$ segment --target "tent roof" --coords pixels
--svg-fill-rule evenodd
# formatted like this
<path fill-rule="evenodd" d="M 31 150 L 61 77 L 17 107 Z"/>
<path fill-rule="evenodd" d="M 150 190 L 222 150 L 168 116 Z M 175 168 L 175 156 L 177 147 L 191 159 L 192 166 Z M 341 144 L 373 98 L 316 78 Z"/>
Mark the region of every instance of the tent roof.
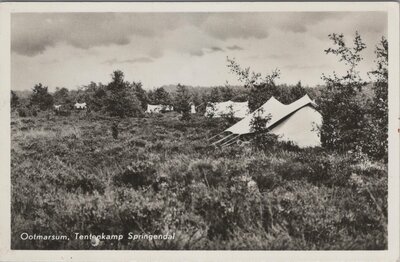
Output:
<path fill-rule="evenodd" d="M 224 131 L 229 132 L 236 134 L 247 134 L 252 133 L 251 128 L 251 122 L 254 116 L 261 114 L 261 117 L 267 118 L 270 114 L 271 118 L 267 124 L 267 128 L 271 127 L 284 118 L 305 106 L 310 105 L 314 107 L 316 106 L 313 100 L 310 99 L 308 95 L 303 96 L 303 97 L 292 103 L 287 105 L 283 104 L 273 97 L 272 97 L 265 103 L 259 108 L 229 128 Z"/>

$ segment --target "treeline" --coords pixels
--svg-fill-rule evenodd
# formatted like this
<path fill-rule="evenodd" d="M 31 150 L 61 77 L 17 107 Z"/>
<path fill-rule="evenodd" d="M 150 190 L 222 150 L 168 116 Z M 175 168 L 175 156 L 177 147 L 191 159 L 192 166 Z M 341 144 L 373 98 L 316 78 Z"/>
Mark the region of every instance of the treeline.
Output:
<path fill-rule="evenodd" d="M 52 110 L 55 105 L 61 105 L 63 110 L 72 110 L 75 103 L 87 103 L 87 110 L 112 116 L 127 117 L 139 117 L 143 116 L 148 104 L 157 105 L 173 105 L 175 110 L 186 115 L 190 110 L 190 104 L 196 105 L 196 111 L 203 114 L 208 103 L 211 102 L 221 102 L 231 100 L 237 102 L 244 102 L 252 99 L 251 91 L 244 87 L 221 86 L 198 90 L 184 86 L 179 84 L 173 89 L 168 92 L 162 86 L 153 90 L 144 90 L 142 86 L 141 82 L 129 82 L 124 80 L 124 73 L 121 71 L 114 71 L 111 76 L 111 81 L 107 84 L 93 82 L 76 90 L 70 90 L 66 88 L 57 88 L 54 93 L 49 92 L 48 87 L 40 83 L 34 86 L 29 97 L 19 97 L 16 92 L 11 91 L 11 106 L 12 110 L 17 111 L 20 116 L 35 116 L 38 111 L 43 111 Z M 313 97 L 318 96 L 318 89 L 314 88 L 304 88 L 299 81 L 296 86 L 281 85 L 274 88 L 273 95 L 283 103 L 291 103 L 307 93 Z"/>

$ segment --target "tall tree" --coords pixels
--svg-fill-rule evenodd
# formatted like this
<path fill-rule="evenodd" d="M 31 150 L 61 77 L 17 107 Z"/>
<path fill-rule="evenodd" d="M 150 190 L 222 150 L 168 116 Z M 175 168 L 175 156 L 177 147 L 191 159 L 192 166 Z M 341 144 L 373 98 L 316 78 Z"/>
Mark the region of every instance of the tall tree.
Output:
<path fill-rule="evenodd" d="M 361 78 L 357 69 L 358 64 L 362 60 L 361 53 L 366 47 L 362 40 L 360 35 L 356 32 L 353 42 L 353 47 L 348 47 L 345 43 L 343 34 L 330 34 L 329 37 L 334 43 L 334 47 L 325 50 L 325 54 L 333 54 L 339 57 L 339 61 L 348 66 L 347 73 L 340 77 L 335 73 L 331 76 L 322 75 L 322 78 L 326 83 L 327 88 L 322 92 L 320 107 L 323 118 L 323 123 L 321 127 L 321 138 L 323 146 L 331 149 L 346 150 L 360 150 L 362 147 L 362 138 L 366 136 L 366 126 L 365 109 L 359 99 L 362 88 L 367 84 Z"/>
<path fill-rule="evenodd" d="M 126 117 L 133 116 L 141 116 L 143 113 L 142 108 L 140 102 L 136 96 L 135 92 L 129 82 L 124 81 L 124 75 L 122 71 L 118 70 L 113 72 L 111 76 L 112 80 L 107 86 L 107 95 L 105 101 L 105 111 L 109 113 L 112 116 Z"/>
<path fill-rule="evenodd" d="M 208 102 L 212 102 L 212 103 L 216 102 L 220 102 L 222 100 L 221 96 L 220 91 L 217 87 L 213 87 L 211 90 L 211 91 L 208 98 Z"/>
<path fill-rule="evenodd" d="M 53 99 L 52 95 L 48 92 L 48 87 L 44 86 L 40 83 L 34 86 L 32 95 L 30 97 L 30 105 L 32 106 L 36 106 L 41 110 L 47 110 L 52 108 L 53 104 Z"/>
<path fill-rule="evenodd" d="M 155 89 L 153 96 L 154 101 L 153 102 L 154 104 L 169 105 L 171 102 L 171 98 L 168 92 L 162 87 Z"/>
<path fill-rule="evenodd" d="M 251 72 L 249 67 L 242 69 L 240 65 L 233 59 L 227 58 L 228 63 L 228 67 L 230 71 L 238 76 L 238 80 L 244 84 L 244 87 L 249 89 L 249 95 L 248 99 L 249 103 L 249 108 L 252 112 L 257 109 L 273 96 L 277 96 L 279 94 L 279 90 L 275 83 L 276 79 L 280 77 L 280 71 L 277 69 L 273 70 L 272 73 L 267 75 L 263 78 L 260 73 Z"/>
<path fill-rule="evenodd" d="M 142 87 L 142 83 L 140 82 L 132 82 L 132 85 L 134 90 L 137 97 L 141 103 L 141 106 L 143 110 L 146 110 L 147 108 L 147 104 L 149 103 L 149 99 L 146 92 Z"/>
<path fill-rule="evenodd" d="M 388 42 L 386 38 L 382 37 L 381 41 L 376 47 L 375 53 L 376 55 L 376 68 L 369 73 L 374 81 L 373 87 L 374 93 L 374 97 L 370 107 L 370 113 L 371 117 L 369 143 L 368 153 L 373 156 L 387 161 L 388 155 Z"/>
<path fill-rule="evenodd" d="M 291 93 L 291 97 L 292 101 L 295 101 L 299 99 L 305 95 L 306 94 L 306 90 L 304 88 L 301 83 L 301 81 L 297 81 L 299 82 L 293 87 L 292 88 L 290 92 Z"/>
<path fill-rule="evenodd" d="M 83 88 L 85 94 L 84 99 L 91 111 L 92 110 L 97 112 L 100 111 L 105 110 L 106 101 L 107 93 L 107 86 L 101 83 L 96 83 L 92 81 L 91 83 Z"/>
<path fill-rule="evenodd" d="M 232 100 L 235 95 L 234 91 L 233 90 L 230 86 L 227 85 L 219 87 L 220 92 L 222 100 L 225 101 Z"/>
<path fill-rule="evenodd" d="M 54 103 L 59 104 L 68 104 L 72 103 L 72 99 L 71 101 L 69 94 L 69 90 L 67 88 L 63 87 L 61 88 L 57 87 L 56 90 L 53 95 L 54 101 Z"/>
<path fill-rule="evenodd" d="M 192 98 L 189 92 L 188 88 L 183 85 L 178 84 L 176 94 L 174 106 L 176 111 L 180 112 L 182 115 L 182 120 L 186 121 L 190 119 L 191 115 L 190 116 L 191 104 L 191 100 Z"/>

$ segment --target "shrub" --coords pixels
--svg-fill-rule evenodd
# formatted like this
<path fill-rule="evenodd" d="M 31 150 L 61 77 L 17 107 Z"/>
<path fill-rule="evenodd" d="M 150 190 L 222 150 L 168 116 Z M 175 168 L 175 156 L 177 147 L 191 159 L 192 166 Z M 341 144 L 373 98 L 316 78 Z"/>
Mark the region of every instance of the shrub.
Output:
<path fill-rule="evenodd" d="M 27 117 L 28 113 L 27 115 L 27 109 L 25 108 L 18 108 L 17 112 L 18 112 L 19 117 Z"/>
<path fill-rule="evenodd" d="M 112 135 L 114 139 L 117 139 L 118 137 L 118 123 L 113 123 L 111 128 L 112 132 Z"/>
<path fill-rule="evenodd" d="M 264 170 L 264 172 L 256 173 L 252 175 L 252 177 L 257 184 L 261 192 L 262 191 L 266 191 L 275 188 L 275 187 L 280 185 L 282 181 L 282 177 L 272 170 Z"/>
<path fill-rule="evenodd" d="M 312 171 L 308 165 L 298 162 L 287 161 L 276 165 L 274 169 L 276 173 L 284 179 L 289 180 L 298 180 L 306 178 L 307 179 Z"/>
<path fill-rule="evenodd" d="M 55 113 L 56 115 L 63 116 L 70 116 L 71 114 L 71 110 L 65 109 L 59 109 L 61 110 L 56 110 Z"/>
<path fill-rule="evenodd" d="M 127 166 L 123 173 L 115 177 L 115 182 L 118 184 L 131 186 L 135 188 L 152 185 L 156 180 L 156 170 L 154 167 L 154 163 L 149 161 L 136 161 Z"/>

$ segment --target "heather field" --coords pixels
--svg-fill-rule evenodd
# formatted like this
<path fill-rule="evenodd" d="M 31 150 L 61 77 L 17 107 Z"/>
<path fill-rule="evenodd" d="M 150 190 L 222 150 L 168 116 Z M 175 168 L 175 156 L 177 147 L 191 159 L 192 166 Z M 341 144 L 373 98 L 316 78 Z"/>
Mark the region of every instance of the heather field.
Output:
<path fill-rule="evenodd" d="M 323 148 L 303 149 L 279 144 L 263 151 L 247 144 L 221 148 L 212 146 L 208 139 L 230 125 L 223 119 L 208 119 L 200 115 L 193 115 L 189 121 L 181 121 L 176 112 L 123 118 L 106 117 L 91 113 L 75 111 L 70 116 L 60 116 L 50 112 L 41 112 L 35 117 L 21 117 L 14 113 L 11 117 L 11 194 L 11 227 L 12 249 L 153 249 L 172 250 L 181 249 L 204 250 L 230 249 L 263 250 L 340 250 L 387 249 L 387 163 L 372 160 L 366 156 L 349 152 L 340 154 Z M 125 239 L 102 241 L 96 247 L 88 240 L 75 239 L 75 234 L 123 234 Z M 66 235 L 71 240 L 39 241 L 20 240 L 23 232 L 30 234 Z M 128 240 L 129 232 L 136 234 L 176 234 L 172 240 Z M 118 121 L 118 138 L 113 138 L 112 125 Z"/>

